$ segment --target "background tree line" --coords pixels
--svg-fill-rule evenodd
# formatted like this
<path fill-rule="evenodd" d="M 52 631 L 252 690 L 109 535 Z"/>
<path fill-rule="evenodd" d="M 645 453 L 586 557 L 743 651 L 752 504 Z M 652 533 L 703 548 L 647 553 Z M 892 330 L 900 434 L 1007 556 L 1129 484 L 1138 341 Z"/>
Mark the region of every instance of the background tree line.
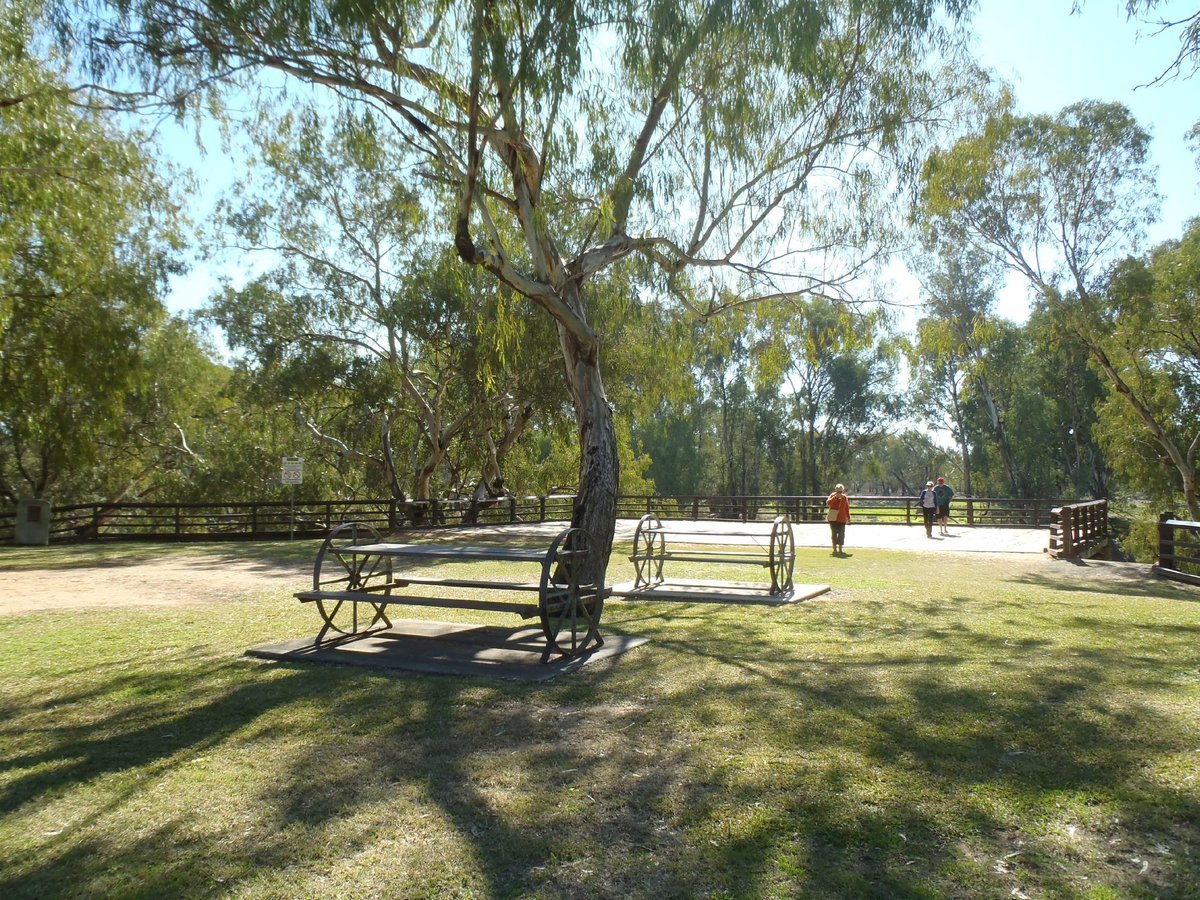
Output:
<path fill-rule="evenodd" d="M 6 5 L 0 36 L 9 65 L 0 74 L 0 191 L 0 497 L 53 496 L 58 502 L 268 498 L 284 495 L 277 476 L 282 455 L 306 457 L 306 494 L 352 496 L 489 498 L 580 486 L 579 393 L 563 370 L 563 323 L 529 306 L 517 276 L 466 263 L 443 227 L 458 216 L 464 194 L 388 117 L 372 106 L 321 102 L 305 95 L 256 101 L 253 118 L 236 120 L 252 154 L 212 227 L 214 240 L 273 260 L 250 283 L 226 285 L 186 319 L 166 314 L 166 280 L 195 243 L 184 213 L 190 184 L 162 164 L 146 119 L 131 113 L 138 92 L 88 89 L 54 15 L 77 8 L 23 0 Z M 916 319 L 889 314 L 888 291 L 868 288 L 865 266 L 808 275 L 805 287 L 773 291 L 766 264 L 739 270 L 754 277 L 708 281 L 633 240 L 591 272 L 582 309 L 603 350 L 605 396 L 612 409 L 619 491 L 676 494 L 814 494 L 841 480 L 860 492 L 911 493 L 939 473 L 973 496 L 1133 496 L 1200 514 L 1197 502 L 1200 238 L 1195 222 L 1177 239 L 1143 252 L 1137 240 L 1156 211 L 1144 132 L 1119 104 L 1078 103 L 1054 117 L 1016 116 L 1005 93 L 965 71 L 953 101 L 962 123 L 913 148 L 915 200 L 907 223 L 921 247 L 908 257 L 923 285 Z M 1025 276 L 1035 299 L 1029 320 L 1019 325 L 994 314 L 997 289 L 1006 268 Z M 894 246 L 856 226 L 876 212 L 867 194 L 835 234 L 868 258 Z M 516 246 L 531 224 L 479 208 L 494 247 Z M 590 151 L 597 160 L 614 126 L 593 121 Z M 554 207 L 564 235 L 596 226 Z M 203 13 L 204 4 L 158 5 L 178 16 Z M 697 40 L 729 26 L 707 20 L 696 25 Z M 865 28 L 857 39 L 884 46 L 889 37 Z M 1186 73 L 1194 52 L 1186 42 L 1175 65 Z M 116 3 L 119 14 L 161 13 Z M 647 181 L 635 193 L 669 197 Z"/>

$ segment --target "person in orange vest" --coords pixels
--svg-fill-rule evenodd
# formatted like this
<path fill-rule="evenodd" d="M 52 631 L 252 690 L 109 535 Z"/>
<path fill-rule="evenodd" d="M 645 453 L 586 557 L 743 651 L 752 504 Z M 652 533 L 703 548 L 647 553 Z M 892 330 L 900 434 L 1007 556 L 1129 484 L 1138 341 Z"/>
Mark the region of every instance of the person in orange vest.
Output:
<path fill-rule="evenodd" d="M 839 555 L 843 554 L 846 525 L 850 522 L 850 507 L 848 498 L 845 493 L 845 486 L 839 482 L 827 499 L 828 512 L 827 519 L 830 525 L 833 550 L 833 555 Z"/>

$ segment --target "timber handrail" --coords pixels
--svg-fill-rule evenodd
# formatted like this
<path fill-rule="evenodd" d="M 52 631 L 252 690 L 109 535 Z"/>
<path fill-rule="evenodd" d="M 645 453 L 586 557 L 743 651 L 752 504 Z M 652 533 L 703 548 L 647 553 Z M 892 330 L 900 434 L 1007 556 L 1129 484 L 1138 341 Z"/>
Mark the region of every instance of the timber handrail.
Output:
<path fill-rule="evenodd" d="M 1200 522 L 1177 519 L 1173 512 L 1160 517 L 1158 528 L 1158 562 L 1152 570 L 1161 576 L 1193 584 L 1200 585 Z"/>
<path fill-rule="evenodd" d="M 1070 559 L 1075 558 L 1084 559 L 1096 557 L 1109 558 L 1111 553 L 1111 545 L 1109 529 L 1109 505 L 1107 500 L 1096 500 L 1088 502 L 1069 504 L 1051 510 L 1051 520 L 1049 540 L 1047 551 L 1054 558 Z"/>

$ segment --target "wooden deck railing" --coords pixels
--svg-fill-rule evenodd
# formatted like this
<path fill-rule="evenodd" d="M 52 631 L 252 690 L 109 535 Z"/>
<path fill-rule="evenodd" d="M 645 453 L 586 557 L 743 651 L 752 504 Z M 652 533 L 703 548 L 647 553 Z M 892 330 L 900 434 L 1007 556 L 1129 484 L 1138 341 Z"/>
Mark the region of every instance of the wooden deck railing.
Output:
<path fill-rule="evenodd" d="M 475 504 L 463 499 L 400 502 L 392 499 L 267 501 L 215 503 L 108 503 L 65 505 L 51 508 L 51 542 L 105 540 L 212 541 L 323 537 L 334 526 L 345 521 L 363 521 L 383 532 L 420 527 L 452 527 L 475 524 L 486 525 L 570 520 L 575 497 L 569 493 L 542 496 L 506 497 Z M 714 520 L 771 522 L 777 515 L 786 514 L 796 523 L 825 522 L 825 496 L 702 496 L 620 495 L 617 501 L 617 517 L 637 519 L 649 511 L 670 519 Z M 950 513 L 958 525 L 997 527 L 1047 527 L 1051 522 L 1052 510 L 1062 502 L 1053 499 L 955 498 Z M 916 526 L 922 519 L 917 498 L 876 495 L 851 497 L 855 522 Z M 0 543 L 13 543 L 16 512 L 0 510 Z"/>
<path fill-rule="evenodd" d="M 1200 585 L 1200 522 L 1182 520 L 1175 518 L 1173 514 L 1166 514 L 1160 518 L 1158 529 L 1158 562 L 1154 569 L 1155 573 L 1174 579 Z"/>
<path fill-rule="evenodd" d="M 1065 505 L 1052 510 L 1048 551 L 1051 556 L 1057 558 L 1090 558 L 1094 557 L 1109 558 L 1111 551 L 1108 500 L 1087 502 Z"/>

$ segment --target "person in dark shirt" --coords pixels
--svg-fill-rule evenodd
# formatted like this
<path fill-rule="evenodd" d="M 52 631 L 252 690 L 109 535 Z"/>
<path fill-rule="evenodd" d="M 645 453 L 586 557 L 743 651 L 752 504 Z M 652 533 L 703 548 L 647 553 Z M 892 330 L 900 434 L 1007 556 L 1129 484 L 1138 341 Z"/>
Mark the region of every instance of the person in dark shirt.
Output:
<path fill-rule="evenodd" d="M 938 477 L 937 484 L 933 489 L 936 506 L 936 515 L 941 535 L 948 535 L 948 525 L 950 505 L 954 492 L 945 482 L 945 477 Z"/>

